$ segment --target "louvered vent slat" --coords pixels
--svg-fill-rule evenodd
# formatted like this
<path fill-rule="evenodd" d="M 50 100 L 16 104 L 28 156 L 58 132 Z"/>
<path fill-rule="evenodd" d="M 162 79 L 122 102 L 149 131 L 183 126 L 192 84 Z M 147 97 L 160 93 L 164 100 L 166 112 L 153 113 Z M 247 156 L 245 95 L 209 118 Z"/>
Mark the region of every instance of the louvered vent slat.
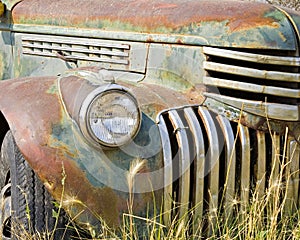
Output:
<path fill-rule="evenodd" d="M 130 45 L 121 43 L 119 44 L 115 43 L 111 43 L 108 41 L 102 40 L 67 37 L 62 37 L 47 35 L 40 36 L 34 35 L 22 35 L 22 44 L 23 54 L 28 55 L 32 55 L 50 57 L 54 57 L 63 56 L 67 60 L 77 60 L 108 63 L 124 65 L 128 65 L 129 63 Z"/>

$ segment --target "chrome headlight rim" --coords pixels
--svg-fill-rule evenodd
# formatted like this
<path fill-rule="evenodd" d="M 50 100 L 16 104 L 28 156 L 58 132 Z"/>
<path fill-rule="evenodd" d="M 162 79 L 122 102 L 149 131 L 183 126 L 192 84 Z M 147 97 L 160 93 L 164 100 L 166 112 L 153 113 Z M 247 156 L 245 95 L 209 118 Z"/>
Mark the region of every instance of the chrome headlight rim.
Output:
<path fill-rule="evenodd" d="M 100 148 L 106 148 L 108 149 L 120 147 L 124 145 L 129 144 L 135 137 L 138 133 L 141 125 L 141 112 L 138 106 L 137 100 L 134 95 L 130 93 L 130 90 L 122 86 L 115 84 L 110 84 L 98 87 L 87 95 L 81 106 L 79 114 L 79 123 L 81 131 L 84 136 L 88 141 L 90 143 L 95 147 Z M 103 141 L 96 137 L 96 136 L 93 132 L 89 123 L 88 117 L 89 117 L 92 104 L 97 100 L 95 99 L 107 94 L 114 93 L 116 92 L 124 94 L 133 101 L 136 107 L 137 115 L 137 124 L 132 133 L 128 137 L 124 138 L 122 142 L 115 144 L 108 143 Z"/>

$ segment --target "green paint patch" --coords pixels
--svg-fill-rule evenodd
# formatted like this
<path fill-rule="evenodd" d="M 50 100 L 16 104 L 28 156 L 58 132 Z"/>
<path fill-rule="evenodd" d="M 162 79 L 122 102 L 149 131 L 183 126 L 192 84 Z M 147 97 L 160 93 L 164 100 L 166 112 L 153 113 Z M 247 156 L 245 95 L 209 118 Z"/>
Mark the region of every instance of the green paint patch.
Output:
<path fill-rule="evenodd" d="M 51 86 L 50 87 L 47 91 L 48 94 L 57 94 L 58 90 L 57 83 L 55 83 Z"/>

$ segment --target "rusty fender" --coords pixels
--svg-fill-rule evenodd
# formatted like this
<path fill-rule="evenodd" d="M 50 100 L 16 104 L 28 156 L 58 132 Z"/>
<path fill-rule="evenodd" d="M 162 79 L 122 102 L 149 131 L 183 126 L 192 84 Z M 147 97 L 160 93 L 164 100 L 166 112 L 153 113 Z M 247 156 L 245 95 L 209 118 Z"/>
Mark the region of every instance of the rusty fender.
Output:
<path fill-rule="evenodd" d="M 133 87 L 133 93 L 141 103 L 141 107 L 143 111 L 141 128 L 133 143 L 122 149 L 104 149 L 92 147 L 82 135 L 76 119 L 80 104 L 86 94 L 97 86 L 89 80 L 77 74 L 67 74 L 66 76 L 58 77 L 28 78 L 8 80 L 0 82 L 0 110 L 7 120 L 20 150 L 34 171 L 38 175 L 54 198 L 58 201 L 62 201 L 64 209 L 79 223 L 89 226 L 99 226 L 99 216 L 111 226 L 118 226 L 123 212 L 128 211 L 128 186 L 126 178 L 131 162 L 138 158 L 145 159 L 146 163 L 141 171 L 143 174 L 138 174 L 135 188 L 140 194 L 134 194 L 134 213 L 145 215 L 148 204 L 154 202 L 153 193 L 148 189 L 155 188 L 155 193 L 159 194 L 159 187 L 163 180 L 163 175 L 159 174 L 151 177 L 149 173 L 161 169 L 162 165 L 161 142 L 156 140 L 160 138 L 154 118 L 160 110 L 179 104 L 195 104 L 195 89 L 191 89 L 186 93 L 177 93 L 171 90 L 149 85 L 141 85 Z M 152 98 L 148 105 L 145 104 L 150 97 Z M 152 136 L 148 137 L 151 129 Z M 162 200 L 157 197 L 157 201 Z"/>

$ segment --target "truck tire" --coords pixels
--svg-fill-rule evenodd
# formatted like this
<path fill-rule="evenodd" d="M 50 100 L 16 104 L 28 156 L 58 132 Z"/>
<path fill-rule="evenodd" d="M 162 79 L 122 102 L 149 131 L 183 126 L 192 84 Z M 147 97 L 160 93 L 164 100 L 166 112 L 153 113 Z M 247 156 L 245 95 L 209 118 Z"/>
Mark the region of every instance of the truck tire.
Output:
<path fill-rule="evenodd" d="M 42 183 L 34 172 L 30 167 L 17 146 L 10 131 L 6 135 L 2 144 L 0 163 L 2 167 L 0 169 L 1 198 L 1 207 L 2 205 L 0 220 L 2 235 L 2 239 L 26 239 L 30 236 L 36 234 L 40 236 L 45 236 L 41 239 L 50 239 L 44 235 L 53 236 L 53 239 L 70 239 L 70 231 L 66 230 L 66 218 L 61 208 L 62 216 L 59 216 L 58 221 L 53 216 L 53 211 L 57 211 L 54 205 L 54 201 Z"/>

